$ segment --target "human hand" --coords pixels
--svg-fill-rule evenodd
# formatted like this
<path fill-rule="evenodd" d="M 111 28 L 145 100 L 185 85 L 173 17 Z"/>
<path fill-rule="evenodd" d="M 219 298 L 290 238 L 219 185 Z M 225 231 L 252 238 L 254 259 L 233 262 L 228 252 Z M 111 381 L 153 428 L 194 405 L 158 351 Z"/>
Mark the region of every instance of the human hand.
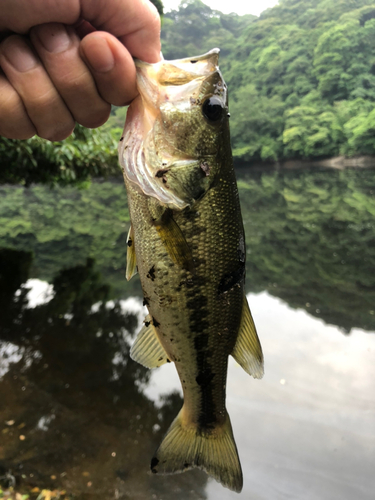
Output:
<path fill-rule="evenodd" d="M 86 127 L 93 128 L 100 126 L 107 120 L 110 113 L 111 105 L 126 105 L 137 95 L 136 84 L 136 73 L 132 56 L 150 62 L 157 62 L 160 58 L 160 19 L 155 7 L 147 0 L 66 0 L 55 2 L 48 0 L 2 0 L 0 4 L 0 39 L 5 38 L 0 44 L 0 136 L 16 139 L 27 139 L 36 134 L 43 138 L 56 142 L 69 136 L 73 130 L 76 122 Z"/>

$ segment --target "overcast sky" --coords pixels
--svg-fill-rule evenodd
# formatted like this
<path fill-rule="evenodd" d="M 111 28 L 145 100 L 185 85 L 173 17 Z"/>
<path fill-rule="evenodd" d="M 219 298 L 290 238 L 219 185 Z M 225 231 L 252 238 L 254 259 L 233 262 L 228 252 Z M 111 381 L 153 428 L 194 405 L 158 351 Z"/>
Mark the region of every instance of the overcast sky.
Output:
<path fill-rule="evenodd" d="M 248 14 L 259 15 L 260 13 L 268 8 L 275 6 L 278 2 L 278 0 L 201 0 L 213 9 L 218 10 L 224 13 L 229 13 L 234 12 L 240 15 Z M 166 12 L 173 9 L 177 9 L 182 0 L 162 0 Z"/>

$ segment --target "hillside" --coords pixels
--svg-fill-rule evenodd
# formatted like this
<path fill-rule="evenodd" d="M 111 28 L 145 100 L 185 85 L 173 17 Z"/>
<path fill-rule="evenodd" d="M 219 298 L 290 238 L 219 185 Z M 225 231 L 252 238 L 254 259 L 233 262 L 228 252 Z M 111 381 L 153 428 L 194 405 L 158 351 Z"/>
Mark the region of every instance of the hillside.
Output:
<path fill-rule="evenodd" d="M 230 101 L 232 145 L 235 162 L 246 164 L 294 159 L 318 159 L 341 155 L 349 157 L 375 154 L 375 0 L 280 0 L 280 4 L 263 12 L 259 18 L 249 15 L 224 14 L 205 5 L 199 0 L 186 0 L 178 9 L 163 15 L 162 46 L 164 57 L 170 59 L 201 54 L 216 46 L 221 48 L 221 68 L 229 87 Z M 113 109 L 113 115 L 105 126 L 94 132 L 77 127 L 74 135 L 61 143 L 51 144 L 37 137 L 26 141 L 17 141 L 0 138 L 0 183 L 78 183 L 89 177 L 101 177 L 105 175 L 119 175 L 116 146 L 125 116 L 125 108 Z"/>
<path fill-rule="evenodd" d="M 246 162 L 302 158 L 317 158 L 341 155 L 375 154 L 375 113 L 374 109 L 375 91 L 375 1 L 368 0 L 281 0 L 279 5 L 262 13 L 261 17 L 225 15 L 211 9 L 198 0 L 189 0 L 181 5 L 179 10 L 166 14 L 162 33 L 163 49 L 165 58 L 173 58 L 204 52 L 215 46 L 222 48 L 221 66 L 230 90 L 231 125 L 234 157 Z"/>

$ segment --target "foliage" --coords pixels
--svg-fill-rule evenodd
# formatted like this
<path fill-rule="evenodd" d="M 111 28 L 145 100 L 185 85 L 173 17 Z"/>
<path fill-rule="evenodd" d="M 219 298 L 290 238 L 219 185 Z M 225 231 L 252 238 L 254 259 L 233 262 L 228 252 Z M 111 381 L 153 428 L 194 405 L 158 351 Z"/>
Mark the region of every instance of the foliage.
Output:
<path fill-rule="evenodd" d="M 163 20 L 163 28 L 161 33 L 163 54 L 166 59 L 174 59 L 198 55 L 208 51 L 215 47 L 220 47 L 222 55 L 229 55 L 233 50 L 237 38 L 244 27 L 249 23 L 253 21 L 257 17 L 251 15 L 241 16 L 234 14 L 224 14 L 209 7 L 200 0 L 189 0 L 180 3 L 179 9 L 165 14 Z"/>
<path fill-rule="evenodd" d="M 163 4 L 161 0 L 150 0 L 155 6 L 157 9 L 160 16 L 164 15 L 163 14 Z"/>
<path fill-rule="evenodd" d="M 38 182 L 52 184 L 58 183 L 63 184 L 72 184 L 81 183 L 92 176 L 99 177 L 119 174 L 117 158 L 117 143 L 111 134 L 100 129 L 90 130 L 77 125 L 72 135 L 62 142 L 50 142 L 36 136 L 26 141 L 13 140 L 0 137 L 0 183 L 22 184 L 27 185 Z"/>
<path fill-rule="evenodd" d="M 166 15 L 162 34 L 163 50 L 165 58 L 184 57 L 188 54 L 202 53 L 216 46 L 221 47 L 221 67 L 230 90 L 231 131 L 234 158 L 243 162 L 279 160 L 294 158 L 319 158 L 342 154 L 353 156 L 361 154 L 375 154 L 374 128 L 375 90 L 375 0 L 280 0 L 279 5 L 267 10 L 257 19 L 232 15 L 229 24 L 227 16 L 206 6 L 198 0 L 189 0 L 180 5 L 179 10 Z M 366 104 L 355 109 L 360 100 Z M 342 112 L 345 108 L 350 109 L 349 115 Z"/>
<path fill-rule="evenodd" d="M 375 0 L 281 0 L 277 6 L 262 13 L 259 18 L 249 15 L 224 14 L 207 6 L 199 0 L 188 0 L 181 3 L 178 9 L 163 15 L 162 48 L 165 59 L 172 59 L 200 54 L 216 47 L 221 47 L 221 68 L 230 90 L 231 127 L 233 152 L 236 160 L 243 162 L 274 161 L 297 158 L 319 158 L 337 155 L 356 156 L 361 154 L 375 155 L 375 44 Z M 0 138 L 0 183 L 22 183 L 28 185 L 33 182 L 69 184 L 83 182 L 91 177 L 121 174 L 117 164 L 117 143 L 121 135 L 127 108 L 114 108 L 107 124 L 96 131 L 85 130 L 78 126 L 71 137 L 59 143 L 51 143 L 35 137 L 27 141 L 17 141 Z"/>

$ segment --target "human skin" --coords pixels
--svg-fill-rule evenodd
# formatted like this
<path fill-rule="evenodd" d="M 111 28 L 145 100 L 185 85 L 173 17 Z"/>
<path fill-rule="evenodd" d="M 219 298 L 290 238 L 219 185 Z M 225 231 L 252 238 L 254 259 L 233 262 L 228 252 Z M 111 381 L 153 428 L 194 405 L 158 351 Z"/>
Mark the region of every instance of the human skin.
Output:
<path fill-rule="evenodd" d="M 120 106 L 127 104 L 137 95 L 133 57 L 152 63 L 160 60 L 160 19 L 155 7 L 147 0 L 1 0 L 0 8 L 0 136 L 15 139 L 27 139 L 36 134 L 41 137 L 53 141 L 63 140 L 71 134 L 76 122 L 91 129 L 102 125 L 108 118 L 112 104 Z"/>

